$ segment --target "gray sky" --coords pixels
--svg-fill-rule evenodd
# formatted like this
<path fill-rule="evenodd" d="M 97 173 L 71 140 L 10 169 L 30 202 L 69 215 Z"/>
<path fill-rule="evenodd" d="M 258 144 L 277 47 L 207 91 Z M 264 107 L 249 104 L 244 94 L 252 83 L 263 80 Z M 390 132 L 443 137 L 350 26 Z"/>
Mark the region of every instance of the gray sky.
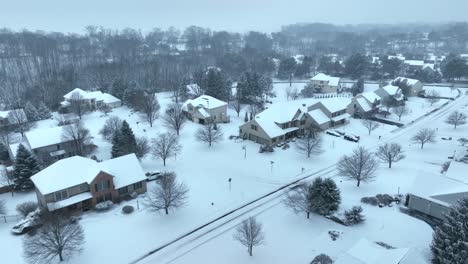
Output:
<path fill-rule="evenodd" d="M 84 27 L 91 24 L 116 29 L 127 27 L 138 28 L 145 32 L 154 27 L 166 28 L 172 26 L 183 28 L 189 25 L 197 25 L 217 30 L 242 31 L 252 30 L 271 31 L 279 30 L 281 25 L 303 22 L 324 22 L 338 24 L 417 22 L 433 22 L 464 21 L 468 20 L 468 0 L 284 0 L 280 1 L 264 0 L 110 0 L 0 0 L 0 27 L 7 27 L 17 30 L 25 28 L 32 30 L 40 29 L 48 31 L 73 32 L 83 32 Z"/>

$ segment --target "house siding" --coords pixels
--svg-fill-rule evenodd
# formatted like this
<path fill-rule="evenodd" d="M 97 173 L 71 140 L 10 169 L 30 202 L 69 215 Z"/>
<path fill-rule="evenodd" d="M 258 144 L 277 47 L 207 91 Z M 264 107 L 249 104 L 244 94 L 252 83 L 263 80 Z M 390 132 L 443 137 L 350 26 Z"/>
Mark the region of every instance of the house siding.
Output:
<path fill-rule="evenodd" d="M 416 195 L 410 193 L 409 197 L 408 208 L 433 217 L 442 220 L 444 220 L 444 213 L 447 213 L 450 209 L 450 208 L 446 206 Z"/>
<path fill-rule="evenodd" d="M 118 193 L 116 192 L 113 180 L 113 176 L 107 173 L 101 171 L 93 180 L 90 184 L 89 188 L 93 198 L 91 204 L 93 207 L 98 203 L 100 198 L 106 199 L 105 198 L 110 195 L 110 199 L 113 203 L 118 202 Z M 108 181 L 110 185 L 108 189 L 99 190 L 96 190 L 96 184 L 98 184 L 101 182 L 106 182 Z"/>

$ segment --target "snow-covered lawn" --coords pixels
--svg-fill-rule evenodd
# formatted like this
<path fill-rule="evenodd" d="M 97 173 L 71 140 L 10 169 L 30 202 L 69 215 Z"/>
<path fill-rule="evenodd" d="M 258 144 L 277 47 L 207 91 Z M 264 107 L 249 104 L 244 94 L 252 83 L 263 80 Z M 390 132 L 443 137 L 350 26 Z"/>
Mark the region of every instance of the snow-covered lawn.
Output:
<path fill-rule="evenodd" d="M 142 160 L 143 170 L 170 170 L 176 172 L 179 179 L 190 187 L 188 205 L 168 216 L 147 210 L 144 204 L 144 197 L 114 206 L 111 211 L 99 213 L 95 212 L 85 213 L 81 221 L 86 234 L 86 244 L 82 253 L 72 258 L 68 263 L 100 263 L 104 260 L 114 263 L 127 263 L 175 237 L 243 203 L 270 191 L 300 176 L 334 164 L 342 155 L 350 152 L 358 144 L 323 134 L 325 152 L 320 156 L 309 159 L 297 152 L 292 144 L 286 151 L 276 147 L 274 153 L 258 154 L 259 145 L 250 141 L 238 142 L 228 139 L 228 135 L 237 135 L 239 125 L 243 123 L 244 109 L 239 117 L 230 109 L 231 123 L 220 125 L 224 132 L 224 140 L 210 148 L 205 144 L 195 140 L 194 132 L 202 126 L 187 121 L 180 134 L 180 142 L 183 147 L 182 153 L 175 159 L 168 160 L 166 168 L 162 166 L 162 162 L 149 156 Z M 250 262 L 255 263 L 280 263 L 307 262 L 322 251 L 327 252 L 335 257 L 338 252 L 345 250 L 361 237 L 384 241 L 395 246 L 416 246 L 418 256 L 426 255 L 432 232 L 426 224 L 398 212 L 397 208 L 381 208 L 364 207 L 368 221 L 360 227 L 345 228 L 323 218 L 314 216 L 309 221 L 302 216 L 296 216 L 279 204 L 258 217 L 265 224 L 267 243 L 264 247 L 260 247 Z M 373 148 L 380 142 L 391 138 L 402 144 L 409 157 L 390 170 L 383 165 L 375 182 L 357 188 L 354 184 L 335 177 L 342 192 L 344 210 L 359 203 L 360 197 L 382 193 L 396 194 L 399 186 L 401 194 L 407 192 L 418 175 L 425 170 L 438 170 L 437 166 L 427 166 L 426 162 L 442 164 L 443 158 L 453 153 L 454 142 L 440 142 L 428 146 L 421 152 L 417 146 L 408 144 L 411 135 L 421 123 L 409 128 L 406 133 L 391 133 L 397 127 L 382 125 L 369 136 L 359 120 L 354 120 L 339 129 L 362 136 L 359 144 Z M 229 231 L 193 253 L 198 257 L 196 262 L 219 263 L 247 263 L 246 252 L 232 241 L 232 235 Z M 10 230 L 14 223 L 0 223 L 0 244 L 2 248 L 2 259 L 9 263 L 23 263 L 21 237 L 11 235 Z M 159 118 L 151 128 L 135 113 L 122 106 L 110 113 L 128 121 L 137 136 L 152 138 L 166 130 Z M 103 140 L 98 133 L 107 118 L 98 112 L 86 114 L 83 120 L 94 137 L 93 142 L 99 146 L 95 154 L 99 159 L 110 159 L 111 144 Z M 35 201 L 35 193 L 26 193 L 13 196 L 2 194 L 0 198 L 5 200 L 10 214 L 15 214 L 14 209 L 18 203 L 29 200 Z M 454 131 L 438 119 L 439 133 L 459 135 L 468 130 L 462 127 Z M 339 229 L 345 231 L 340 241 L 331 242 L 326 232 L 330 229 Z M 137 206 L 137 201 L 141 209 L 129 215 L 122 215 L 121 207 L 128 203 Z M 169 93 L 162 93 L 158 96 L 162 109 L 162 114 L 170 101 Z M 37 128 L 51 127 L 57 124 L 52 120 L 38 122 Z M 185 257 L 177 263 L 194 262 Z M 247 148 L 247 158 L 244 159 L 243 145 Z M 231 191 L 228 182 L 228 178 L 232 178 Z M 217 254 L 206 254 L 206 249 Z M 302 167 L 306 171 L 301 175 Z"/>
<path fill-rule="evenodd" d="M 439 86 L 423 86 L 423 88 L 426 92 L 426 94 L 431 94 L 432 91 L 439 93 L 439 96 L 449 98 L 454 98 L 458 96 L 458 91 L 457 89 L 453 87 Z"/>
<path fill-rule="evenodd" d="M 408 109 L 408 114 L 402 116 L 400 121 L 396 113 L 395 115 L 391 109 L 390 114 L 385 117 L 382 115 L 378 115 L 379 118 L 381 118 L 399 122 L 405 124 L 409 123 L 429 113 L 435 109 L 440 107 L 446 103 L 449 99 L 442 99 L 437 102 L 432 104 L 424 98 L 416 97 L 409 97 L 405 104 Z M 381 106 L 381 110 L 385 110 L 385 108 Z"/>

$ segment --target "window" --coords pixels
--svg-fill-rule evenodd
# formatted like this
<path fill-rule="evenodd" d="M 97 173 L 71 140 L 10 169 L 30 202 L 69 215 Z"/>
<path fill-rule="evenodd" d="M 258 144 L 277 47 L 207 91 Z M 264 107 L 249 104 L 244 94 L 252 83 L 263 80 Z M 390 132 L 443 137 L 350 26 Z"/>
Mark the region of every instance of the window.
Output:
<path fill-rule="evenodd" d="M 119 194 L 121 195 L 129 193 L 128 192 L 128 186 L 124 186 L 126 187 L 123 187 L 119 189 Z"/>
<path fill-rule="evenodd" d="M 306 120 L 302 120 L 301 122 L 300 120 L 300 125 L 304 125 L 306 122 Z"/>
<path fill-rule="evenodd" d="M 354 109 L 358 108 L 357 107 L 356 103 L 355 105 L 354 103 Z"/>
<path fill-rule="evenodd" d="M 98 192 L 102 190 L 105 190 L 110 188 L 110 181 L 108 180 L 104 181 L 101 181 L 95 184 L 95 191 Z"/>
<path fill-rule="evenodd" d="M 257 126 L 255 125 L 251 125 L 251 129 L 257 131 Z"/>
<path fill-rule="evenodd" d="M 58 144 L 56 146 L 58 151 L 59 149 L 60 151 L 60 144 Z"/>
<path fill-rule="evenodd" d="M 82 184 L 81 186 L 80 184 L 80 192 L 83 192 L 88 191 L 88 188 L 86 184 Z"/>
<path fill-rule="evenodd" d="M 58 201 L 63 200 L 69 197 L 68 196 L 68 195 L 66 190 L 61 191 L 57 192 L 55 194 L 55 201 Z"/>
<path fill-rule="evenodd" d="M 133 187 L 136 191 L 136 189 L 141 189 L 142 187 L 142 182 L 138 182 L 134 184 L 133 183 Z"/>

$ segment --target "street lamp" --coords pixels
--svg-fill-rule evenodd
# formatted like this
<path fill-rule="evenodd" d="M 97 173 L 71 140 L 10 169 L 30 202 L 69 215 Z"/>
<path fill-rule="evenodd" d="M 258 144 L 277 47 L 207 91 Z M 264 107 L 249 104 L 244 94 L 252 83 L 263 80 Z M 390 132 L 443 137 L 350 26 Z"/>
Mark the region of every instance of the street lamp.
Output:
<path fill-rule="evenodd" d="M 246 145 L 243 145 L 242 148 L 243 151 L 244 149 L 244 159 L 246 159 Z"/>
<path fill-rule="evenodd" d="M 270 161 L 271 167 L 271 173 L 273 170 L 274 161 Z"/>
<path fill-rule="evenodd" d="M 232 178 L 230 178 L 228 179 L 229 187 L 229 193 L 231 190 L 231 186 Z"/>

